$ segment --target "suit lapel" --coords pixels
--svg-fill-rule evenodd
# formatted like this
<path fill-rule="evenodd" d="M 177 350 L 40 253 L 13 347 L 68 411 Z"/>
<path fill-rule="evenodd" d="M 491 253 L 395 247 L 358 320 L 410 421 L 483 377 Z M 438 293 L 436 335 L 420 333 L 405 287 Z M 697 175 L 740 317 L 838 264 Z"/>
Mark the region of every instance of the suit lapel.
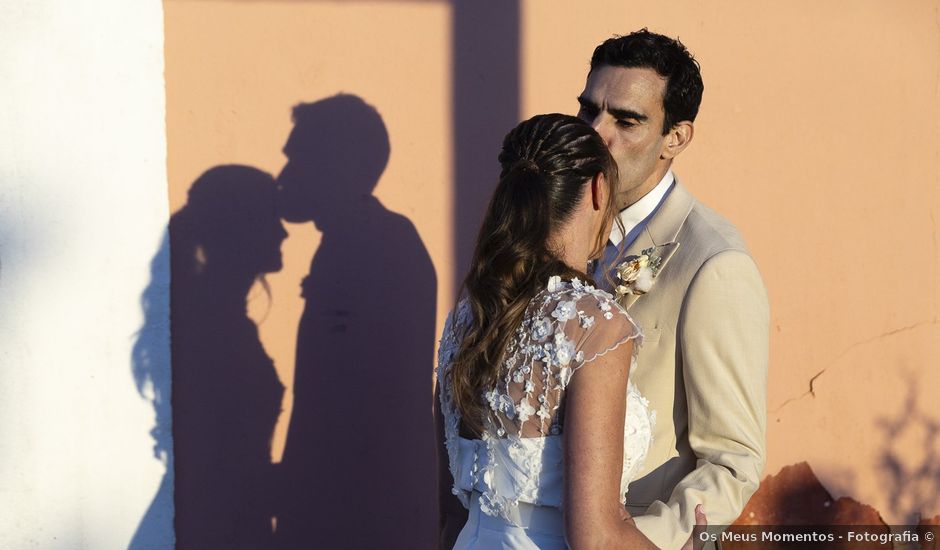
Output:
<path fill-rule="evenodd" d="M 676 239 L 692 208 L 694 200 L 691 195 L 677 179 L 674 187 L 656 213 L 649 221 L 644 229 L 626 250 L 617 263 L 618 264 L 626 257 L 640 255 L 643 250 L 654 247 L 661 247 L 658 252 L 662 258 L 657 276 L 661 275 L 667 264 L 681 244 Z M 620 301 L 621 305 L 627 310 L 646 294 L 625 294 Z M 655 281 L 650 292 L 655 292 Z"/>

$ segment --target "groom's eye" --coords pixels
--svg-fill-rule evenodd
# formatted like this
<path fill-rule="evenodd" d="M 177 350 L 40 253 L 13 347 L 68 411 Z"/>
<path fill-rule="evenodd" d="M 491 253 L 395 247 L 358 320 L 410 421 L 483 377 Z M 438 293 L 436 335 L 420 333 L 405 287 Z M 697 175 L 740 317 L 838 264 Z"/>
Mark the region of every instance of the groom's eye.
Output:
<path fill-rule="evenodd" d="M 636 121 L 627 119 L 618 119 L 616 124 L 620 127 L 627 128 L 628 128 L 632 127 L 636 125 Z"/>

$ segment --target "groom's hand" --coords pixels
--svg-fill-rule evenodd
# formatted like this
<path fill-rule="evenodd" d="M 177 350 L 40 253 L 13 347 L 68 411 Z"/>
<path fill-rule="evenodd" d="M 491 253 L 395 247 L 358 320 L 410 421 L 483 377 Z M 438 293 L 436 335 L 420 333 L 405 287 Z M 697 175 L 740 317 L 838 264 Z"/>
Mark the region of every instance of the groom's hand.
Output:
<path fill-rule="evenodd" d="M 695 514 L 696 522 L 691 535 L 689 539 L 682 548 L 682 550 L 699 550 L 703 548 L 705 544 L 700 535 L 707 527 L 707 520 L 702 503 L 695 506 Z"/>

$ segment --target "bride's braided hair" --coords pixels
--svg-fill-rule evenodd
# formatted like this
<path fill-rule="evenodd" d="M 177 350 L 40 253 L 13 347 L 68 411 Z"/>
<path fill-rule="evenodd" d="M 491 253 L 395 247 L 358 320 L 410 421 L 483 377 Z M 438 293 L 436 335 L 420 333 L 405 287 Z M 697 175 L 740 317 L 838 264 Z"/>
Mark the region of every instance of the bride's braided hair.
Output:
<path fill-rule="evenodd" d="M 591 281 L 584 272 L 570 268 L 548 247 L 551 233 L 568 221 L 581 199 L 584 185 L 589 185 L 595 175 L 603 173 L 608 186 L 608 196 L 613 197 L 618 178 L 616 165 L 600 136 L 584 121 L 568 115 L 550 114 L 536 116 L 521 123 L 505 137 L 499 159 L 502 170 L 479 233 L 471 267 L 464 284 L 473 320 L 466 329 L 450 373 L 455 400 L 466 428 L 477 435 L 482 434 L 485 409 L 483 393 L 495 386 L 506 348 L 523 318 L 528 303 L 548 282 L 552 275 Z M 594 253 L 600 253 L 607 240 L 607 235 L 598 235 Z M 611 217 L 615 216 L 614 203 L 611 199 L 606 214 Z"/>

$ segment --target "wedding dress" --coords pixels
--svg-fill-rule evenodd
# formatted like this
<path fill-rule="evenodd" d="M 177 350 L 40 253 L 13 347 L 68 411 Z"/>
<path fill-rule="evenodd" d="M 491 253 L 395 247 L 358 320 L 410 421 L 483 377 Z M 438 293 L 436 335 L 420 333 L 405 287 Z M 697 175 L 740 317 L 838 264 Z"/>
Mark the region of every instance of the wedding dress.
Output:
<path fill-rule="evenodd" d="M 553 276 L 547 288 L 533 298 L 500 366 L 497 387 L 484 395 L 488 409 L 481 439 L 468 439 L 460 436 L 460 415 L 453 398 L 449 371 L 472 312 L 464 299 L 448 317 L 440 344 L 437 371 L 444 425 L 445 444 L 454 481 L 452 491 L 470 512 L 469 519 L 458 538 L 454 549 L 566 549 L 562 516 L 564 395 L 568 384 L 577 371 L 627 341 L 636 340 L 630 370 L 636 369 L 636 350 L 642 338 L 640 330 L 611 295 L 575 279 L 568 282 Z M 622 503 L 629 483 L 641 469 L 651 442 L 655 414 L 630 380 L 628 381 L 624 441 L 624 454 L 620 492 Z"/>

